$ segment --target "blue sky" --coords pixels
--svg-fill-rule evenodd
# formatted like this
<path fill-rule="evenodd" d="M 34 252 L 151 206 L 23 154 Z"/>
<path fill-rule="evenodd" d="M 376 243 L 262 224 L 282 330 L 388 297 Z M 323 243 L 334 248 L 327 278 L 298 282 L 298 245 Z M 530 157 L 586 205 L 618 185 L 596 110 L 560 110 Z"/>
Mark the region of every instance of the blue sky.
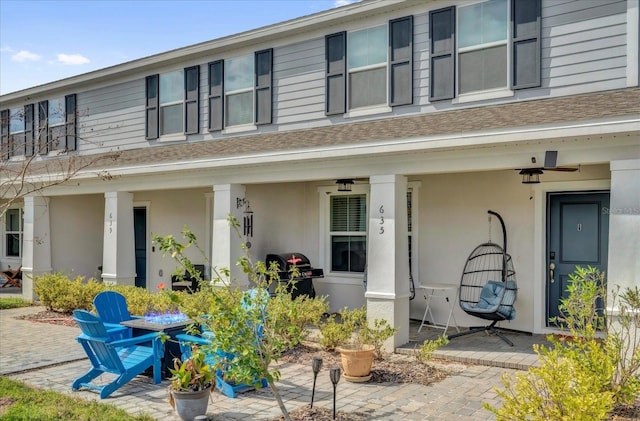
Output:
<path fill-rule="evenodd" d="M 353 2 L 352 0 L 131 0 L 0 0 L 0 95 L 174 49 L 314 13 Z"/>

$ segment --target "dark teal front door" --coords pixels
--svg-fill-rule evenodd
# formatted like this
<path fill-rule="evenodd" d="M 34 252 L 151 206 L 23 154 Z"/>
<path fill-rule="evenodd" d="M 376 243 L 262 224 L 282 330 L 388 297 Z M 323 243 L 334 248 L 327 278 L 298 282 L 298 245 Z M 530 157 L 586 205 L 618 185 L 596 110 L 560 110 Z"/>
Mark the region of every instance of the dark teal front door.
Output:
<path fill-rule="evenodd" d="M 135 286 L 139 287 L 146 288 L 147 241 L 146 235 L 147 229 L 147 211 L 146 207 L 134 207 L 134 231 L 135 253 L 135 267 L 136 271 Z"/>
<path fill-rule="evenodd" d="M 561 298 L 565 298 L 570 274 L 575 271 L 576 266 L 592 266 L 606 272 L 608 256 L 609 192 L 594 192 L 592 193 L 549 193 L 548 198 L 547 258 L 546 262 L 547 274 L 547 326 L 556 326 L 549 322 L 549 318 L 559 316 L 558 307 Z"/>

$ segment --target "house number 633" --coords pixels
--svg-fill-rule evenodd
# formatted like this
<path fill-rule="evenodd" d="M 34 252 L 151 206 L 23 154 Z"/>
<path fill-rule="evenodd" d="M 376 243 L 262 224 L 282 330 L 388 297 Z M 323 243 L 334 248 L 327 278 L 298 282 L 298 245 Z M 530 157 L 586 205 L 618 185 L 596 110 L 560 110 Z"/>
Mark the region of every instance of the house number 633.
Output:
<path fill-rule="evenodd" d="M 379 232 L 380 235 L 384 234 L 384 218 L 383 213 L 384 215 L 384 208 L 382 204 L 379 209 L 380 216 L 380 220 L 379 225 L 380 223 Z"/>

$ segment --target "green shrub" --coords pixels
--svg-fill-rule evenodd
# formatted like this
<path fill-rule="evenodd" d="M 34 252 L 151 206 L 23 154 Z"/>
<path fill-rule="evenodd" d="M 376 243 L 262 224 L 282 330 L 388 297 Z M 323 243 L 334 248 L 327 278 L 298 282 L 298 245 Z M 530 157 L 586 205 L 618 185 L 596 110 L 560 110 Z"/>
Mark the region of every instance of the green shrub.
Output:
<path fill-rule="evenodd" d="M 83 276 L 78 276 L 71 281 L 67 275 L 59 272 L 40 275 L 35 277 L 34 291 L 38 296 L 40 300 L 49 310 L 65 313 L 70 313 L 76 309 L 85 309 L 89 311 L 93 311 L 93 298 L 98 293 L 104 289 L 104 285 L 93 278 L 86 280 Z"/>
<path fill-rule="evenodd" d="M 329 309 L 329 305 L 326 301 L 326 297 L 318 297 L 311 299 L 304 295 L 292 299 L 291 293 L 283 289 L 268 301 L 267 306 L 267 312 L 269 319 L 274 323 L 273 330 L 277 340 L 281 341 L 283 347 L 287 349 L 292 348 L 308 337 L 309 333 L 309 326 L 318 325 L 322 317 Z"/>
<path fill-rule="evenodd" d="M 348 343 L 352 337 L 358 321 L 358 313 L 353 313 L 354 311 L 345 307 L 338 313 L 341 321 L 337 321 L 338 315 L 334 313 L 330 315 L 323 321 L 319 323 L 318 328 L 321 333 L 320 344 L 327 350 L 331 351 L 340 345 Z"/>
<path fill-rule="evenodd" d="M 376 358 L 382 358 L 382 349 L 384 342 L 395 334 L 397 330 L 388 324 L 388 321 L 383 319 L 376 319 L 371 322 L 367 322 L 366 308 L 349 309 L 345 307 L 339 313 L 340 322 L 337 321 L 337 315 L 333 314 L 329 316 L 326 320 L 318 325 L 318 327 L 322 335 L 320 342 L 323 347 L 328 350 L 332 350 L 340 345 L 351 344 L 358 346 L 364 344 L 373 345 Z"/>
<path fill-rule="evenodd" d="M 602 385 L 605 377 L 603 372 L 589 372 L 580 362 L 582 355 L 576 351 L 568 353 L 562 348 L 534 347 L 542 364 L 538 367 L 532 367 L 526 372 L 516 373 L 515 379 L 508 375 L 503 375 L 502 382 L 505 390 L 497 390 L 498 395 L 503 401 L 501 408 L 495 408 L 483 402 L 483 406 L 495 414 L 498 421 L 524 420 L 537 421 L 604 420 L 613 407 L 612 392 L 603 390 Z"/>
<path fill-rule="evenodd" d="M 619 298 L 618 315 L 606 317 L 604 308 L 607 301 L 604 274 L 597 269 L 577 267 L 575 273 L 571 275 L 567 291 L 569 296 L 561 300 L 559 317 L 554 321 L 569 329 L 570 340 L 560 340 L 552 335 L 548 338 L 554 347 L 538 346 L 534 348 L 541 363 L 539 367 L 530 368 L 526 373 L 517 374 L 514 379 L 506 376 L 501 380 L 505 389 L 496 391 L 504 401 L 500 409 L 484 403 L 485 408 L 496 414 L 498 420 L 524 419 L 529 420 L 597 420 L 606 419 L 608 414 L 618 405 L 633 403 L 640 392 L 640 337 L 636 334 L 640 328 L 640 290 L 636 287 L 619 294 L 619 288 L 613 291 L 611 308 L 615 308 L 615 302 Z"/>
<path fill-rule="evenodd" d="M 439 348 L 448 344 L 449 342 L 447 336 L 443 335 L 434 340 L 425 340 L 421 346 L 420 346 L 418 355 L 417 356 L 419 362 L 425 363 L 431 360 L 435 351 Z"/>

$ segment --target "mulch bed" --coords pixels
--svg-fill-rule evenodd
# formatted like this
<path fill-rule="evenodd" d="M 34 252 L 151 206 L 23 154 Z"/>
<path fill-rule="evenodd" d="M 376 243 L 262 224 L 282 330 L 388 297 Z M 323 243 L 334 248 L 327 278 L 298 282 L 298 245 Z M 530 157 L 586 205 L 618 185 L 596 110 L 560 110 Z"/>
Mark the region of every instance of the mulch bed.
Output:
<path fill-rule="evenodd" d="M 48 310 L 47 310 L 36 313 L 28 314 L 20 316 L 16 316 L 17 319 L 21 319 L 30 320 L 34 322 L 48 323 L 51 324 L 69 326 L 77 326 L 76 322 L 73 319 L 72 315 Z"/>

